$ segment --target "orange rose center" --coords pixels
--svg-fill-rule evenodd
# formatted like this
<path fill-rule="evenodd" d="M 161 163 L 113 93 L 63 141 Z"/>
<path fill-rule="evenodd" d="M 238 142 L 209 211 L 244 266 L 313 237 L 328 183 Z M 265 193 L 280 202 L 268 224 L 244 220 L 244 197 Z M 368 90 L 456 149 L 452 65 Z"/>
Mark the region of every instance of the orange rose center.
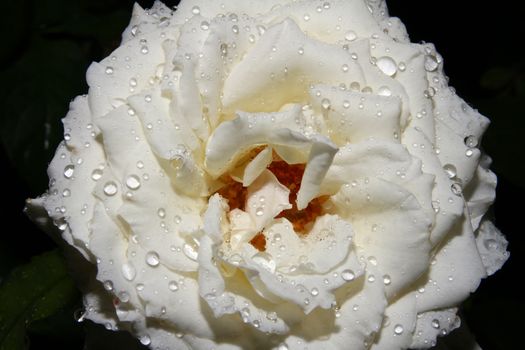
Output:
<path fill-rule="evenodd" d="M 295 231 L 301 235 L 306 235 L 316 218 L 324 213 L 323 204 L 328 198 L 328 196 L 323 196 L 312 199 L 307 207 L 299 211 L 296 204 L 297 194 L 300 188 L 302 178 L 305 168 L 305 164 L 289 164 L 284 161 L 274 154 L 274 159 L 268 168 L 276 177 L 281 184 L 287 187 L 290 191 L 289 200 L 293 207 L 283 211 L 276 216 L 278 218 L 286 218 L 291 222 Z M 240 183 L 228 177 L 226 181 L 226 185 L 217 192 L 227 200 L 231 211 L 236 208 L 244 210 L 246 202 L 247 188 Z M 260 251 L 264 251 L 266 246 L 266 238 L 262 232 L 256 235 L 250 242 L 254 247 Z"/>

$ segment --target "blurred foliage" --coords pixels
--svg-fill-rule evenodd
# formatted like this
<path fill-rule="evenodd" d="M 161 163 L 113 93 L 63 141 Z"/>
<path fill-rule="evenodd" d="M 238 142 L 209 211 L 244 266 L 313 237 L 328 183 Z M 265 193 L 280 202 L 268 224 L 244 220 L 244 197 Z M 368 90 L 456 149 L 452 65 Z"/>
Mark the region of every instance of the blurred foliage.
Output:
<path fill-rule="evenodd" d="M 55 252 L 40 255 L 9 273 L 12 267 L 49 248 L 50 243 L 43 241 L 44 234 L 30 224 L 22 215 L 24 196 L 39 194 L 47 189 L 46 168 L 63 133 L 60 120 L 67 113 L 69 100 L 87 91 L 85 72 L 92 61 L 102 59 L 118 46 L 121 33 L 129 21 L 133 0 L 18 0 L 3 3 L 2 41 L 0 56 L 0 125 L 1 159 L 7 158 L 2 169 L 10 175 L 8 192 L 15 206 L 3 212 L 17 229 L 4 235 L 0 240 L 0 350 L 40 349 L 47 346 L 80 349 L 84 341 L 84 331 L 72 318 L 73 311 L 80 306 L 80 297 L 67 274 L 62 258 Z M 495 159 L 493 167 L 500 179 L 496 209 L 498 225 L 509 237 L 512 257 L 502 271 L 486 280 L 464 308 L 465 318 L 485 350 L 515 348 L 520 332 L 520 316 L 525 313 L 521 288 L 509 288 L 522 268 L 520 264 L 525 253 L 521 244 L 521 209 L 512 202 L 523 199 L 525 161 L 524 114 L 522 105 L 525 101 L 525 61 L 516 46 L 522 36 L 507 28 L 519 27 L 505 6 L 493 6 L 470 0 L 465 2 L 475 4 L 466 13 L 458 9 L 452 0 L 444 1 L 432 8 L 434 19 L 446 18 L 447 25 L 430 23 L 427 16 L 415 15 L 428 12 L 428 3 L 419 1 L 402 1 L 390 0 L 389 5 L 392 14 L 401 17 L 414 41 L 433 41 L 446 60 L 445 68 L 459 94 L 493 121 L 483 141 L 484 149 Z M 87 349 L 140 349 L 140 344 L 124 332 L 112 333 L 87 321 L 84 326 L 89 331 L 86 340 Z M 152 1 L 138 1 L 145 7 L 151 6 Z M 498 18 L 508 26 L 498 26 Z M 492 36 L 500 39 L 487 42 Z"/>
<path fill-rule="evenodd" d="M 59 344 L 64 344 L 73 333 L 65 333 L 68 329 L 74 331 L 72 314 L 68 312 L 67 318 L 62 317 L 61 312 L 71 310 L 71 306 L 78 305 L 79 294 L 67 270 L 62 256 L 56 250 L 33 258 L 31 263 L 15 268 L 0 287 L 0 350 L 17 350 L 27 348 L 29 344 L 26 335 L 28 328 L 33 331 L 57 339 Z"/>

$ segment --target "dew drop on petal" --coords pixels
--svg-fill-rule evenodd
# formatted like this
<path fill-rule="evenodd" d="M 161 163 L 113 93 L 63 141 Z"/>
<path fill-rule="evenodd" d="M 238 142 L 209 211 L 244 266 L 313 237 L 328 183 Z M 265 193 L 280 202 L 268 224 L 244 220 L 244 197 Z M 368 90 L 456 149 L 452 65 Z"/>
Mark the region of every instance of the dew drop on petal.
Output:
<path fill-rule="evenodd" d="M 341 271 L 341 277 L 346 281 L 350 281 L 354 280 L 355 276 L 355 274 L 352 270 L 348 269 Z"/>
<path fill-rule="evenodd" d="M 69 179 L 73 176 L 75 168 L 75 166 L 71 164 L 68 164 L 64 169 L 64 170 L 63 174 L 65 178 Z"/>
<path fill-rule="evenodd" d="M 442 167 L 449 178 L 450 179 L 452 179 L 456 177 L 457 175 L 457 171 L 455 166 L 451 164 L 446 164 Z"/>
<path fill-rule="evenodd" d="M 438 319 L 433 319 L 431 322 L 432 327 L 436 329 L 439 329 L 440 327 L 440 323 Z"/>
<path fill-rule="evenodd" d="M 103 173 L 101 169 L 97 169 L 93 170 L 93 171 L 91 175 L 91 177 L 94 181 L 98 181 L 101 178 Z"/>
<path fill-rule="evenodd" d="M 468 136 L 464 139 L 464 141 L 465 145 L 470 148 L 475 148 L 478 146 L 479 142 L 476 136 L 472 135 Z"/>
<path fill-rule="evenodd" d="M 425 70 L 429 72 L 433 72 L 436 71 L 439 65 L 437 58 L 433 55 L 426 55 L 425 57 L 424 64 Z"/>
<path fill-rule="evenodd" d="M 131 281 L 135 278 L 136 274 L 136 270 L 133 265 L 132 265 L 129 263 L 124 263 L 122 266 L 122 274 L 125 279 L 129 281 Z"/>
<path fill-rule="evenodd" d="M 137 190 L 141 185 L 140 178 L 136 175 L 131 175 L 127 177 L 126 181 L 126 185 L 129 189 L 133 190 Z"/>
<path fill-rule="evenodd" d="M 148 335 L 144 335 L 139 338 L 139 339 L 141 343 L 142 344 L 147 346 L 147 345 L 151 344 L 151 340 L 149 336 Z"/>
<path fill-rule="evenodd" d="M 398 324 L 397 323 L 394 327 L 394 334 L 397 335 L 401 335 L 403 333 L 404 329 L 402 325 Z"/>
<path fill-rule="evenodd" d="M 383 56 L 383 57 L 378 58 L 376 62 L 376 65 L 385 75 L 390 76 L 394 76 L 396 73 L 398 68 L 396 63 L 392 58 L 387 56 Z"/>
<path fill-rule="evenodd" d="M 146 263 L 150 266 L 154 267 L 159 265 L 160 261 L 159 256 L 156 252 L 152 251 L 151 251 L 146 254 Z"/>
<path fill-rule="evenodd" d="M 197 15 L 199 15 L 201 11 L 199 6 L 193 6 L 192 9 L 192 14 Z"/>
<path fill-rule="evenodd" d="M 349 31 L 345 33 L 345 40 L 349 41 L 353 41 L 357 39 L 357 35 L 353 30 L 349 30 Z"/>
<path fill-rule="evenodd" d="M 118 188 L 115 182 L 114 181 L 110 181 L 105 184 L 103 189 L 104 193 L 108 196 L 113 196 L 118 192 Z"/>
<path fill-rule="evenodd" d="M 179 288 L 178 283 L 175 281 L 171 281 L 168 283 L 168 287 L 170 291 L 174 291 L 173 292 L 178 290 Z"/>
<path fill-rule="evenodd" d="M 455 183 L 451 185 L 451 189 L 452 193 L 458 196 L 460 196 L 462 194 L 462 190 L 461 185 L 457 184 L 459 183 Z"/>
<path fill-rule="evenodd" d="M 166 214 L 165 209 L 163 208 L 159 208 L 157 212 L 158 216 L 161 218 L 165 218 Z"/>
<path fill-rule="evenodd" d="M 114 290 L 113 289 L 113 283 L 111 281 L 107 280 L 103 282 L 103 286 L 105 290 L 110 291 Z"/>

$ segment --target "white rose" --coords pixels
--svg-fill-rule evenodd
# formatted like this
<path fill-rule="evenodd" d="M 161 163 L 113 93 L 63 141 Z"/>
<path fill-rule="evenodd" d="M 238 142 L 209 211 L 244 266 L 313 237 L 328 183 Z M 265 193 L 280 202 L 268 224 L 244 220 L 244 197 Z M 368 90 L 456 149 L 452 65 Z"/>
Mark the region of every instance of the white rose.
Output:
<path fill-rule="evenodd" d="M 43 208 L 61 232 L 62 238 L 96 266 L 96 277 L 84 286 L 85 317 L 110 328 L 129 330 L 151 349 L 391 349 L 432 347 L 437 337 L 459 326 L 456 309 L 483 278 L 499 269 L 508 256 L 505 239 L 484 216 L 494 197 L 496 177 L 488 168 L 491 160 L 479 150 L 479 140 L 489 121 L 462 101 L 447 85 L 441 59 L 431 44 L 411 44 L 400 20 L 388 16 L 385 3 L 379 0 L 269 1 L 185 0 L 175 13 L 158 1 L 149 11 L 136 6 L 120 47 L 99 63 L 93 63 L 88 71 L 89 94 L 75 98 L 64 121 L 65 135 L 49 168 L 50 192 L 28 203 L 33 217 L 44 224 Z"/>

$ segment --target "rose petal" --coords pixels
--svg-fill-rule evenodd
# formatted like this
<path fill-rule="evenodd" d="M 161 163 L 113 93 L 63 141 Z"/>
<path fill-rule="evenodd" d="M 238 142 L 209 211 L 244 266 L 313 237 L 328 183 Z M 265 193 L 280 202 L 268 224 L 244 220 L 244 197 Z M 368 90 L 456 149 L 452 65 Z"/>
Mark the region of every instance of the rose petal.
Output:
<path fill-rule="evenodd" d="M 434 262 L 430 265 L 430 269 L 427 277 L 426 282 L 420 291 L 417 304 L 418 312 L 422 312 L 439 309 L 453 307 L 468 297 L 469 293 L 473 292 L 478 286 L 482 278 L 486 277 L 486 271 L 482 263 L 468 217 L 468 213 L 461 223 L 456 225 L 450 234 L 450 238 L 443 247 L 441 247 L 434 257 Z"/>
<path fill-rule="evenodd" d="M 347 59 L 348 55 L 342 48 L 316 41 L 308 37 L 301 31 L 293 20 L 287 19 L 281 23 L 269 28 L 253 49 L 246 56 L 243 61 L 235 66 L 226 80 L 223 89 L 223 105 L 227 110 L 264 111 L 279 110 L 284 104 L 303 100 L 307 95 L 306 89 L 310 83 L 321 81 L 328 83 L 339 83 L 341 75 L 341 68 L 345 63 L 348 67 L 348 75 L 358 82 L 363 83 L 361 70 L 355 62 Z M 266 62 L 262 65 L 254 65 L 253 62 Z M 302 55 L 298 53 L 300 47 L 306 54 Z M 317 63 L 324 62 L 323 66 Z"/>
<path fill-rule="evenodd" d="M 451 308 L 442 310 L 430 311 L 418 314 L 415 332 L 410 348 L 425 349 L 430 348 L 436 345 L 436 337 L 446 335 L 460 326 L 461 321 L 457 315 L 457 308 Z"/>
<path fill-rule="evenodd" d="M 269 166 L 273 159 L 272 154 L 273 151 L 271 147 L 267 147 L 260 151 L 256 156 L 246 167 L 244 171 L 243 180 L 243 186 L 246 187 L 250 186 L 262 173 L 265 169 Z"/>
<path fill-rule="evenodd" d="M 410 346 L 416 326 L 416 296 L 415 292 L 411 292 L 398 299 L 391 304 L 388 305 L 385 311 L 385 322 L 374 343 L 371 347 L 372 350 L 406 349 Z"/>
<path fill-rule="evenodd" d="M 511 255 L 507 250 L 508 242 L 499 230 L 494 225 L 490 220 L 483 220 L 477 232 L 476 243 L 483 265 L 485 268 L 489 277 L 501 268 Z"/>
<path fill-rule="evenodd" d="M 430 244 L 429 240 L 430 226 L 430 220 L 413 195 L 395 183 L 373 178 L 356 181 L 354 186 L 343 186 L 339 192 L 332 197 L 338 214 L 349 221 L 355 229 L 355 242 L 357 247 L 363 250 L 363 255 L 372 265 L 376 265 L 382 276 L 387 276 L 390 282 L 386 287 L 387 294 L 390 298 L 415 281 L 421 274 L 427 270 L 430 258 Z M 412 257 L 407 261 L 406 256 Z"/>

